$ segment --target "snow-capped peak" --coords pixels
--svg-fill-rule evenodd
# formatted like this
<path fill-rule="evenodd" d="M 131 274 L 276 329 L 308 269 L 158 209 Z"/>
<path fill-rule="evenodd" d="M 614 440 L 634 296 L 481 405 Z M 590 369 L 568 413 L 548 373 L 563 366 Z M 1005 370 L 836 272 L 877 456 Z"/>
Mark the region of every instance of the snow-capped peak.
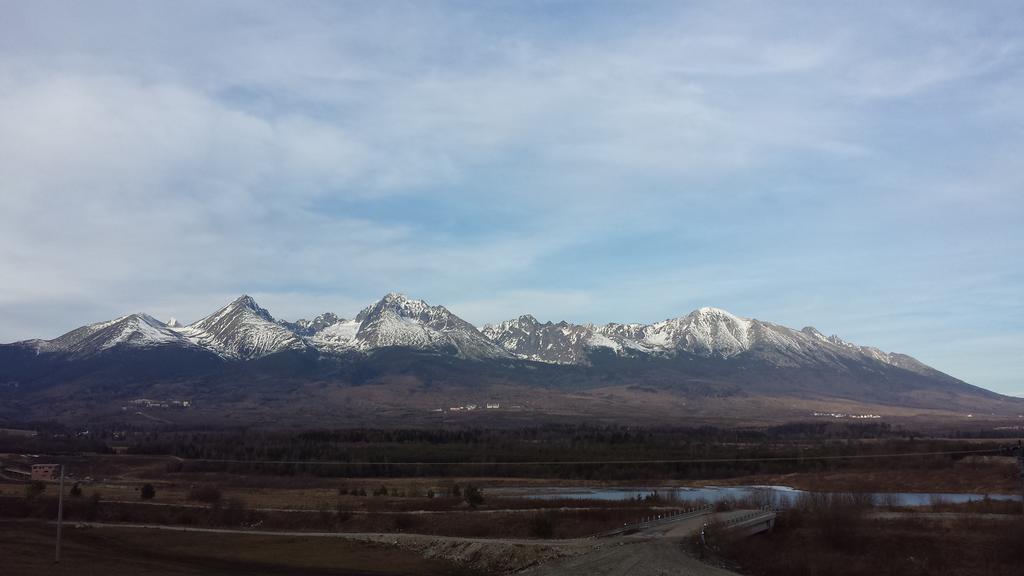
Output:
<path fill-rule="evenodd" d="M 679 349 L 697 353 L 728 357 L 747 350 L 751 343 L 751 321 L 718 308 L 704 307 L 696 310 L 683 317 L 667 320 L 644 327 L 641 342 L 651 347 L 670 350 Z"/>
<path fill-rule="evenodd" d="M 390 293 L 358 313 L 355 320 L 359 325 L 354 337 L 354 345 L 364 350 L 395 346 L 434 350 L 453 350 L 457 355 L 468 358 L 504 357 L 509 355 L 478 331 L 475 327 L 458 317 L 442 306 L 432 306 L 421 300 L 412 299 L 402 294 Z"/>
<path fill-rule="evenodd" d="M 242 308 L 248 310 L 269 321 L 275 321 L 267 309 L 263 308 L 256 302 L 254 298 L 246 294 L 243 294 L 233 301 L 228 307 L 230 309 L 238 309 Z"/>
<path fill-rule="evenodd" d="M 403 294 L 391 292 L 364 309 L 357 315 L 356 319 L 362 321 L 369 316 L 380 313 L 385 310 L 389 310 L 403 317 L 410 318 L 417 318 L 423 316 L 450 314 L 443 306 L 432 307 L 422 300 L 411 299 Z"/>
<path fill-rule="evenodd" d="M 251 359 L 261 357 L 287 349 L 300 350 L 307 348 L 306 343 L 288 328 L 278 325 L 267 310 L 259 306 L 253 298 L 247 295 L 243 295 L 216 312 L 186 327 L 183 331 L 193 342 L 216 351 L 220 355 L 231 358 Z"/>
<path fill-rule="evenodd" d="M 38 351 L 57 352 L 78 355 L 94 353 L 117 347 L 147 348 L 166 345 L 192 346 L 189 341 L 160 321 L 145 313 L 134 313 L 114 319 L 81 327 L 50 341 L 36 341 L 35 346 Z"/>
<path fill-rule="evenodd" d="M 806 326 L 799 331 L 803 333 L 813 337 L 819 340 L 825 341 L 829 340 L 825 335 L 812 326 Z"/>

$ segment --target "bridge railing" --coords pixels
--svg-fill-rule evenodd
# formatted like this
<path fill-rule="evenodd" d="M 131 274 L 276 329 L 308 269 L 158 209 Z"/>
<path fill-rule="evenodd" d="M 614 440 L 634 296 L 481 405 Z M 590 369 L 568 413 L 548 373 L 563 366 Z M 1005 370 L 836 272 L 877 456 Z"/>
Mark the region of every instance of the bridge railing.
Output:
<path fill-rule="evenodd" d="M 720 525 L 728 529 L 728 528 L 759 518 L 766 518 L 770 515 L 771 519 L 774 519 L 776 511 L 770 507 L 766 506 L 742 515 L 730 518 L 721 522 Z"/>
<path fill-rule="evenodd" d="M 665 514 L 657 514 L 644 517 L 633 523 L 626 523 L 621 527 L 597 534 L 593 537 L 597 538 L 611 536 L 634 530 L 639 530 L 683 520 L 690 518 L 702 516 L 709 514 L 715 510 L 713 506 L 708 505 L 694 508 L 690 508 Z"/>

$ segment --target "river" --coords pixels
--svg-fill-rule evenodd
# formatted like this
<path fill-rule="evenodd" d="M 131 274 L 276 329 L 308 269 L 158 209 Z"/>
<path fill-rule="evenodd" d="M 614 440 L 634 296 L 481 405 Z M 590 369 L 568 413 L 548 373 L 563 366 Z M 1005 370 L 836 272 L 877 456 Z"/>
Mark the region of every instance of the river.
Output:
<path fill-rule="evenodd" d="M 502 494 L 541 499 L 566 499 L 617 500 L 643 499 L 656 493 L 661 496 L 682 501 L 701 501 L 713 504 L 720 501 L 754 498 L 759 502 L 783 508 L 796 501 L 806 491 L 784 486 L 706 486 L 701 488 L 679 487 L 650 487 L 594 488 L 578 487 L 562 488 L 558 487 L 516 488 L 500 489 Z M 994 500 L 1020 501 L 1021 497 L 1017 495 L 964 493 L 871 492 L 876 504 L 900 506 L 921 506 L 940 502 L 947 503 L 960 503 L 981 500 L 987 497 Z"/>

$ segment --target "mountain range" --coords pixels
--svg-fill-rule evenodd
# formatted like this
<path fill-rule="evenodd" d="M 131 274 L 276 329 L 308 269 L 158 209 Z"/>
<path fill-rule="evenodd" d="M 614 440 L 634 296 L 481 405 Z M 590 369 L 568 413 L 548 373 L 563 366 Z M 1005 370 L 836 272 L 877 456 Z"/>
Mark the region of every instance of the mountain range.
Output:
<path fill-rule="evenodd" d="M 276 319 L 246 294 L 206 317 L 184 327 L 172 319 L 165 323 L 141 312 L 85 326 L 51 340 L 29 340 L 0 346 L 0 396 L 9 414 L 0 405 L 0 417 L 29 414 L 41 418 L 75 419 L 114 418 L 125 401 L 142 398 L 187 398 L 197 410 L 174 418 L 210 419 L 215 414 L 232 421 L 276 423 L 315 417 L 368 423 L 395 418 L 409 422 L 451 417 L 454 408 L 488 404 L 508 407 L 487 416 L 521 421 L 535 417 L 625 419 L 640 417 L 656 422 L 723 418 L 754 419 L 793 418 L 821 413 L 868 417 L 926 415 L 960 417 L 975 413 L 1012 418 L 1024 410 L 1024 402 L 967 384 L 906 355 L 857 345 L 808 327 L 798 330 L 708 307 L 652 324 L 581 324 L 542 322 L 530 315 L 478 328 L 444 308 L 391 292 L 347 320 L 331 313 L 292 322 Z"/>

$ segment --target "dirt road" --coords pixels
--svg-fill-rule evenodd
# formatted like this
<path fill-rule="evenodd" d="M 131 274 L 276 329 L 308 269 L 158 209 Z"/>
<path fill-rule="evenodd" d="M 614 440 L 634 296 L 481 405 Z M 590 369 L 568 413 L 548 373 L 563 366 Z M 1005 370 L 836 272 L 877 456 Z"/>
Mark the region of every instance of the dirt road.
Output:
<path fill-rule="evenodd" d="M 216 534 L 340 539 L 394 546 L 417 552 L 427 559 L 442 559 L 490 573 L 519 573 L 531 576 L 565 574 L 609 576 L 681 574 L 699 576 L 730 576 L 734 573 L 704 564 L 686 553 L 681 544 L 711 518 L 705 515 L 649 528 L 634 534 L 604 538 L 586 538 L 559 540 L 521 539 L 494 539 L 436 536 L 418 534 L 279 531 L 264 531 L 137 524 L 99 523 L 79 523 L 71 525 L 78 530 L 105 529 L 126 529 Z M 735 511 L 716 515 L 716 520 L 726 520 L 745 511 Z"/>
<path fill-rule="evenodd" d="M 517 573 L 522 576 L 545 576 L 549 575 L 574 576 L 738 576 L 733 572 L 710 566 L 691 556 L 683 549 L 681 540 L 677 538 L 656 538 L 639 540 L 619 540 L 578 556 L 547 562 Z"/>

